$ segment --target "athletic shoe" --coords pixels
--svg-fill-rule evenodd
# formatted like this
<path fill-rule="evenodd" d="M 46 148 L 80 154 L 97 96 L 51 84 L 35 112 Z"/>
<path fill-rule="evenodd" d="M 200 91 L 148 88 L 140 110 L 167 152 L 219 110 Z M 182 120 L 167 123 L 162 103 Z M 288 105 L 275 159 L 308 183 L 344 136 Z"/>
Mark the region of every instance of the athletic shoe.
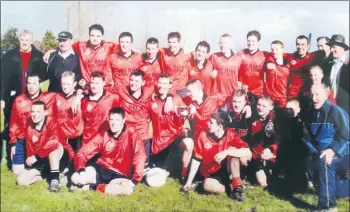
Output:
<path fill-rule="evenodd" d="M 338 211 L 337 207 L 332 207 L 334 208 L 327 208 L 329 209 L 325 208 L 327 209 L 324 208 L 315 210 L 315 212 L 338 212 Z"/>
<path fill-rule="evenodd" d="M 244 191 L 243 186 L 239 186 L 235 188 L 234 188 L 230 195 L 233 200 L 236 200 L 240 202 L 244 202 L 245 201 L 244 194 L 243 196 Z"/>
<path fill-rule="evenodd" d="M 51 182 L 48 188 L 49 191 L 52 192 L 56 192 L 60 191 L 60 189 L 59 180 L 55 179 L 54 179 L 52 180 L 51 181 Z"/>

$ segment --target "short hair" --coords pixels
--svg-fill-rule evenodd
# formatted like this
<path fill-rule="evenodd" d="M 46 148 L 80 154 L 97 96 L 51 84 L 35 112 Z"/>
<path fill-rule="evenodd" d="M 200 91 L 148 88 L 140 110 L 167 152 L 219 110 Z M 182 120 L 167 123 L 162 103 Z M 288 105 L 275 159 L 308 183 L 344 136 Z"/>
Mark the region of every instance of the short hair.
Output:
<path fill-rule="evenodd" d="M 98 24 L 94 24 L 90 26 L 89 29 L 89 34 L 90 34 L 92 30 L 96 30 L 100 31 L 103 36 L 104 34 L 104 30 L 102 26 L 103 25 Z"/>
<path fill-rule="evenodd" d="M 300 102 L 295 98 L 290 98 L 292 99 L 288 99 L 287 102 L 288 103 L 295 103 L 299 108 L 300 106 Z"/>
<path fill-rule="evenodd" d="M 251 36 L 255 36 L 259 42 L 261 40 L 261 36 L 260 32 L 256 30 L 251 30 L 253 31 L 249 31 L 247 34 L 247 38 Z"/>
<path fill-rule="evenodd" d="M 121 118 L 125 118 L 125 110 L 123 108 L 119 107 L 114 107 L 110 109 L 109 112 L 109 116 L 113 115 L 114 114 L 119 114 L 123 117 Z"/>
<path fill-rule="evenodd" d="M 160 78 L 166 78 L 170 80 L 170 84 L 172 84 L 172 82 L 171 75 L 168 73 L 164 72 L 160 74 L 159 77 Z"/>
<path fill-rule="evenodd" d="M 241 88 L 236 88 L 238 89 L 235 89 L 232 95 L 233 97 L 237 96 L 238 97 L 245 96 L 247 99 L 248 96 L 247 91 L 245 89 Z"/>
<path fill-rule="evenodd" d="M 278 40 L 274 40 L 271 44 L 271 45 L 274 44 L 278 44 L 282 46 L 282 48 L 284 48 L 284 44 L 280 41 Z"/>
<path fill-rule="evenodd" d="M 186 84 L 186 87 L 193 84 L 200 82 L 200 83 L 202 82 L 198 79 L 193 79 L 189 80 Z"/>
<path fill-rule="evenodd" d="M 132 43 L 133 41 L 133 35 L 129 32 L 122 32 L 119 36 L 119 40 L 124 37 L 130 37 Z"/>
<path fill-rule="evenodd" d="M 262 99 L 260 100 L 265 100 L 270 102 L 274 107 L 275 105 L 275 103 L 271 96 L 267 95 L 264 95 L 258 99 L 258 100 Z"/>
<path fill-rule="evenodd" d="M 42 105 L 44 108 L 45 111 L 47 109 L 46 106 L 45 102 L 39 100 L 34 102 L 33 101 L 32 106 L 37 105 Z"/>
<path fill-rule="evenodd" d="M 26 80 L 26 82 L 28 82 L 28 78 L 31 77 L 31 78 L 34 77 L 38 77 L 39 81 L 40 84 L 42 81 L 38 73 L 36 72 L 31 72 L 31 73 L 27 75 Z"/>
<path fill-rule="evenodd" d="M 74 81 L 76 81 L 75 77 L 75 73 L 71 71 L 66 71 L 62 73 L 61 78 L 61 79 L 65 77 L 73 77 Z"/>
<path fill-rule="evenodd" d="M 105 76 L 103 72 L 97 71 L 93 72 L 92 71 L 91 78 L 100 78 L 104 81 L 105 80 Z"/>
<path fill-rule="evenodd" d="M 141 76 L 142 80 L 144 80 L 145 74 L 142 70 L 136 70 L 132 72 L 130 76 L 130 77 L 133 76 Z"/>
<path fill-rule="evenodd" d="M 311 72 L 311 70 L 316 69 L 320 70 L 322 73 L 323 75 L 324 73 L 324 72 L 321 66 L 317 65 L 314 65 L 310 67 L 309 72 L 310 74 Z"/>
<path fill-rule="evenodd" d="M 18 37 L 18 38 L 24 35 L 31 35 L 29 36 L 33 37 L 33 33 L 30 31 L 26 29 L 21 31 L 20 30 Z"/>
<path fill-rule="evenodd" d="M 225 37 L 231 38 L 233 37 L 229 34 L 226 33 L 222 35 L 221 34 L 220 38 L 224 37 L 227 38 Z"/>
<path fill-rule="evenodd" d="M 147 38 L 146 45 L 147 47 L 147 44 L 155 44 L 159 45 L 159 43 L 158 39 L 157 39 L 153 37 L 152 37 L 148 39 Z"/>
<path fill-rule="evenodd" d="M 295 39 L 297 40 L 306 39 L 307 40 L 307 44 L 309 44 L 309 40 L 308 37 L 307 37 L 304 35 L 300 35 Z"/>
<path fill-rule="evenodd" d="M 215 113 L 210 117 L 215 120 L 216 120 L 217 124 L 217 125 L 221 125 L 225 129 L 230 121 L 230 119 L 227 113 L 223 111 L 219 111 Z"/>
<path fill-rule="evenodd" d="M 318 37 L 316 41 L 318 42 L 322 39 L 325 39 L 327 43 L 328 42 L 330 41 L 330 38 L 325 36 L 321 36 L 319 37 Z"/>
<path fill-rule="evenodd" d="M 170 32 L 168 35 L 168 40 L 171 38 L 177 38 L 179 42 L 181 39 L 181 34 L 178 32 Z"/>
<path fill-rule="evenodd" d="M 196 50 L 197 50 L 199 46 L 203 46 L 203 47 L 207 48 L 207 53 L 211 52 L 210 51 L 210 46 L 208 42 L 204 41 L 200 41 L 197 45 L 195 49 Z"/>

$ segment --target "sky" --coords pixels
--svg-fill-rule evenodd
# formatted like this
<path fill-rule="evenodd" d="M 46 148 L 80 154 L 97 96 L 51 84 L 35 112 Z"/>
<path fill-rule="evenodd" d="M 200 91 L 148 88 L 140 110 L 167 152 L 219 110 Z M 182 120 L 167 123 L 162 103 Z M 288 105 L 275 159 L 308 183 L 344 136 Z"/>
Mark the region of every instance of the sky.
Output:
<path fill-rule="evenodd" d="M 244 2 L 232 1 L 212 2 L 208 1 L 200 2 L 178 2 L 174 1 L 158 2 L 127 2 L 119 1 L 113 2 L 93 1 L 85 2 L 81 1 L 80 30 L 78 30 L 78 2 L 58 1 L 1 1 L 1 35 L 10 27 L 16 27 L 20 29 L 28 29 L 34 32 L 34 40 L 41 40 L 47 30 L 52 30 L 56 36 L 61 30 L 69 30 L 73 36 L 82 40 L 88 39 L 88 27 L 95 23 L 100 23 L 105 28 L 105 40 L 117 41 L 118 35 L 124 31 L 130 31 L 134 36 L 134 47 L 144 51 L 145 40 L 150 37 L 155 37 L 159 39 L 161 45 L 165 47 L 167 40 L 167 33 L 178 30 L 183 36 L 182 43 L 185 51 L 192 51 L 200 40 L 208 41 L 213 51 L 219 51 L 218 42 L 220 35 L 227 33 L 232 35 L 234 43 L 233 49 L 237 50 L 246 47 L 246 35 L 248 31 L 255 29 L 261 31 L 262 39 L 260 43 L 260 49 L 269 50 L 270 43 L 274 40 L 281 40 L 284 44 L 287 52 L 295 51 L 295 38 L 299 35 L 312 33 L 311 51 L 316 49 L 316 37 L 325 36 L 331 37 L 332 34 L 343 34 L 349 44 L 349 1 L 336 2 L 324 1 L 272 2 L 252 1 Z M 67 8 L 71 8 L 70 19 L 67 18 Z M 66 20 L 70 20 L 69 27 Z"/>

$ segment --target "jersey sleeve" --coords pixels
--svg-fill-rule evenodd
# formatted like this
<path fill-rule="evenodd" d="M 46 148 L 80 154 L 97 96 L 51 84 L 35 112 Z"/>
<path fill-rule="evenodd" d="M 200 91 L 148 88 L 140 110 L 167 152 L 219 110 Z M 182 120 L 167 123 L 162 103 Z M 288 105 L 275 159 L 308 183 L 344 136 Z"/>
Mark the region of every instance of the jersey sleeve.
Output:
<path fill-rule="evenodd" d="M 248 144 L 241 139 L 236 133 L 233 133 L 232 139 L 230 141 L 230 146 L 234 147 L 238 149 L 243 148 L 249 148 Z"/>
<path fill-rule="evenodd" d="M 101 148 L 101 144 L 103 143 L 103 139 L 101 135 L 99 134 L 98 134 L 94 136 L 91 141 L 83 145 L 76 154 L 74 159 L 74 163 L 76 171 L 78 171 L 84 169 L 85 169 L 86 163 L 89 160 L 98 153 L 99 153 Z"/>
<path fill-rule="evenodd" d="M 14 145 L 16 143 L 17 137 L 18 132 L 20 123 L 20 119 L 18 115 L 17 106 L 17 102 L 16 100 L 12 107 L 11 114 L 10 122 L 9 135 L 10 139 L 9 140 L 9 144 Z"/>
<path fill-rule="evenodd" d="M 142 178 L 143 174 L 144 166 L 147 158 L 143 142 L 140 138 L 138 133 L 133 133 L 133 137 L 132 135 L 134 150 L 133 159 L 132 164 L 134 172 L 133 173 L 133 182 L 136 183 L 140 182 Z"/>
<path fill-rule="evenodd" d="M 193 156 L 195 160 L 202 161 L 203 157 L 203 152 L 204 144 L 203 146 L 204 141 L 205 133 L 203 130 L 198 137 L 198 139 L 199 140 L 195 141 L 194 154 L 194 156 Z"/>

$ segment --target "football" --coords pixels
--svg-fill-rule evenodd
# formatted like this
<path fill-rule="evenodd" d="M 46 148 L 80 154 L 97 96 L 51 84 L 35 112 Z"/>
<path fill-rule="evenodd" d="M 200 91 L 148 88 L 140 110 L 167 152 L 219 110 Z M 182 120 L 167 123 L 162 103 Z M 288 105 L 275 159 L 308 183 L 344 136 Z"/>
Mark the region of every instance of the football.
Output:
<path fill-rule="evenodd" d="M 155 167 L 157 168 L 154 168 L 150 169 L 146 176 L 146 183 L 151 187 L 160 187 L 164 185 L 166 181 L 166 179 L 169 175 L 169 171 L 168 173 L 166 170 L 159 168 Z"/>

